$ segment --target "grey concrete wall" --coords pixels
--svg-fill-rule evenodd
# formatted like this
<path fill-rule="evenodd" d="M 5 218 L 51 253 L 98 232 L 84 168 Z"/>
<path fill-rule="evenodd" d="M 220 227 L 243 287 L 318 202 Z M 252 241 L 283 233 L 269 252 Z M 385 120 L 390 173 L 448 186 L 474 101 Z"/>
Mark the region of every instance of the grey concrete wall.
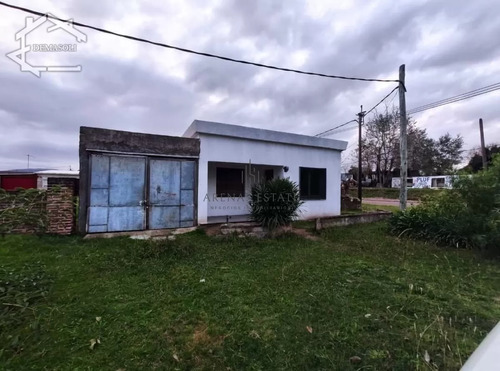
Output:
<path fill-rule="evenodd" d="M 87 208 L 89 200 L 89 180 L 90 172 L 89 163 L 90 153 L 102 151 L 103 153 L 138 154 L 152 156 L 168 156 L 182 158 L 198 158 L 200 153 L 200 143 L 199 139 L 191 138 L 157 135 L 97 128 L 81 126 L 80 129 L 80 142 L 79 146 L 80 166 L 80 191 L 79 208 L 78 229 L 80 233 L 86 233 Z"/>
<path fill-rule="evenodd" d="M 320 218 L 316 219 L 316 230 L 320 230 L 326 228 L 340 226 L 346 226 L 356 224 L 370 223 L 388 219 L 392 214 L 391 212 L 376 212 L 372 213 L 347 215 L 336 216 L 325 218 Z"/>

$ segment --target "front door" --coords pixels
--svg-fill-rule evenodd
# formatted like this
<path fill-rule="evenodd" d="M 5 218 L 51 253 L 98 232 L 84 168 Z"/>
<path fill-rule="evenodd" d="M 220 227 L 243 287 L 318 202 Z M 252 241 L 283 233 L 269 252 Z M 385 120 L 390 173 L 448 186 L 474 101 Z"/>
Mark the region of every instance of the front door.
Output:
<path fill-rule="evenodd" d="M 88 227 L 88 232 L 109 232 L 186 227 L 193 226 L 195 222 L 194 191 L 195 177 L 195 161 L 156 159 L 144 157 L 101 155 L 91 155 L 90 196 Z"/>

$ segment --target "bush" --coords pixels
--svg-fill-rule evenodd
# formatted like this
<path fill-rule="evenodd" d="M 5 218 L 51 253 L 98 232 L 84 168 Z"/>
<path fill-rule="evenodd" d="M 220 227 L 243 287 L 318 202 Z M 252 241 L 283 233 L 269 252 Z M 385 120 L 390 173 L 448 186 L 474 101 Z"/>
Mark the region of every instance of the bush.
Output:
<path fill-rule="evenodd" d="M 10 233 L 20 230 L 42 234 L 47 230 L 47 217 L 45 205 L 46 201 L 46 191 L 37 189 L 18 189 L 14 192 L 10 192 L 0 189 L 0 235 L 4 235 Z"/>
<path fill-rule="evenodd" d="M 392 232 L 401 235 L 405 235 L 415 238 L 430 240 L 440 244 L 458 247 L 477 248 L 483 250 L 489 250 L 497 254 L 500 252 L 500 156 L 497 156 L 489 169 L 472 176 L 462 176 L 455 179 L 452 190 L 441 193 L 433 197 L 428 198 L 422 205 L 394 214 L 390 220 L 390 227 Z"/>
<path fill-rule="evenodd" d="M 249 204 L 252 219 L 268 229 L 272 230 L 280 226 L 285 226 L 289 224 L 298 217 L 299 209 L 303 202 L 300 198 L 300 194 L 298 185 L 288 179 L 273 179 L 273 180 L 254 185 L 251 192 Z"/>

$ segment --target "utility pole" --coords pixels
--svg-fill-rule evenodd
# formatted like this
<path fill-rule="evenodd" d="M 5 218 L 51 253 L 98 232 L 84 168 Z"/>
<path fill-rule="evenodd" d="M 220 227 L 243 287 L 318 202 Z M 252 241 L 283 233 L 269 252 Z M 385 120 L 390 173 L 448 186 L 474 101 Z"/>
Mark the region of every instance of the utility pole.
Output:
<path fill-rule="evenodd" d="M 487 156 L 485 144 L 483 126 L 483 120 L 481 117 L 479 120 L 480 135 L 481 143 L 481 150 L 482 158 L 483 170 L 486 170 L 487 168 Z"/>
<path fill-rule="evenodd" d="M 406 105 L 405 94 L 406 90 L 405 85 L 405 66 L 403 63 L 399 68 L 399 99 L 400 121 L 400 153 L 401 157 L 400 176 L 401 181 L 400 190 L 400 209 L 405 211 L 407 202 L 407 124 Z"/>
<path fill-rule="evenodd" d="M 29 170 L 30 166 L 30 157 L 33 157 L 29 154 L 27 154 L 27 167 Z"/>
<path fill-rule="evenodd" d="M 361 203 L 362 199 L 362 185 L 361 181 L 362 173 L 362 122 L 364 115 L 363 107 L 361 104 L 361 109 L 359 113 L 358 114 L 358 135 L 359 133 L 358 140 L 358 198 Z"/>

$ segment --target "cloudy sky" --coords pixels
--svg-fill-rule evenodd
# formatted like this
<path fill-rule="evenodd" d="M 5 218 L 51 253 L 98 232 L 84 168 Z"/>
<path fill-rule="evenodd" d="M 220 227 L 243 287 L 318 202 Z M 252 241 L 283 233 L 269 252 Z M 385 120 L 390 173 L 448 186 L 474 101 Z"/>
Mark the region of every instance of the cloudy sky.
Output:
<path fill-rule="evenodd" d="M 86 30 L 87 42 L 78 44 L 76 53 L 27 53 L 27 61 L 35 65 L 83 65 L 81 73 L 43 73 L 41 78 L 20 71 L 20 67 L 4 55 L 20 47 L 14 35 L 24 27 L 27 14 L 0 6 L 0 56 L 0 169 L 26 167 L 27 153 L 32 156 L 31 167 L 78 168 L 78 132 L 81 125 L 180 136 L 194 118 L 313 135 L 354 118 L 360 107 L 370 108 L 394 87 L 395 83 L 372 83 L 326 79 L 263 69 L 186 54 Z M 465 1 L 413 0 L 409 1 L 287 0 L 188 0 L 167 1 L 99 0 L 99 7 L 84 1 L 32 1 L 6 0 L 11 3 L 115 31 L 192 49 L 263 63 L 330 74 L 397 80 L 399 64 L 406 63 L 407 107 L 411 108 L 492 84 L 500 81 L 500 26 L 499 7 L 489 0 Z M 500 90 L 455 104 L 417 114 L 413 117 L 434 139 L 447 132 L 464 135 L 466 150 L 479 145 L 478 118 L 484 118 L 486 142 L 500 142 Z M 46 24 L 29 34 L 28 43 L 76 43 L 75 39 L 63 31 L 48 33 Z M 356 130 L 348 130 L 333 136 L 354 143 Z"/>

